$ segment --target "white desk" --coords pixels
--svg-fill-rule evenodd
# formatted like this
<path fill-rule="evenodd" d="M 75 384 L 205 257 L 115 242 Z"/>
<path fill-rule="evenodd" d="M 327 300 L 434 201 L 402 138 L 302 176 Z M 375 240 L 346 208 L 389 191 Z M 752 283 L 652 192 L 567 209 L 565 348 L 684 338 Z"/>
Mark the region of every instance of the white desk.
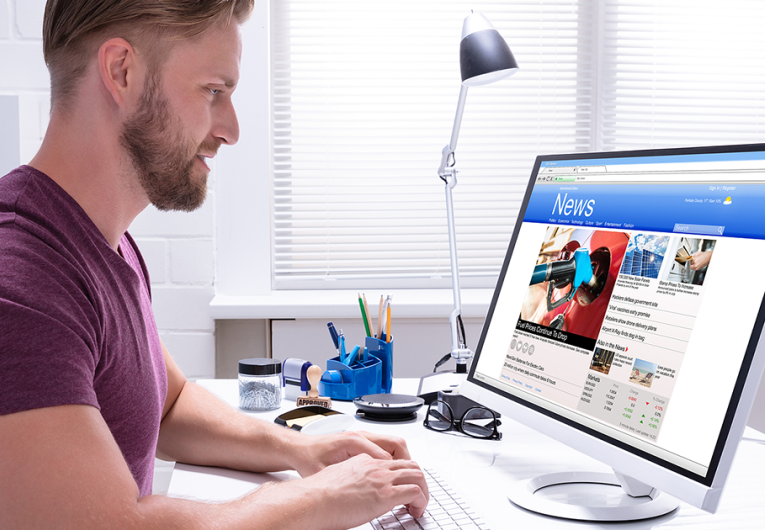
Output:
<path fill-rule="evenodd" d="M 503 434 L 502 442 L 470 439 L 464 436 L 435 433 L 423 427 L 424 407 L 418 414 L 417 420 L 409 423 L 376 423 L 357 419 L 358 429 L 401 436 L 406 439 L 412 455 L 421 465 L 434 467 L 495 530 L 511 528 L 540 530 L 585 528 L 632 529 L 691 527 L 695 529 L 715 529 L 728 530 L 761 528 L 765 526 L 765 435 L 748 428 L 740 446 L 717 514 L 711 515 L 683 503 L 675 513 L 653 520 L 624 524 L 598 524 L 576 523 L 537 515 L 518 508 L 506 499 L 506 485 L 517 480 L 528 479 L 544 473 L 573 470 L 611 471 L 601 464 L 504 417 L 500 429 Z M 291 480 L 298 477 L 295 473 L 256 474 L 220 469 L 177 464 L 168 491 L 170 496 L 213 501 L 231 500 L 240 497 L 268 480 Z M 236 380 L 205 380 L 197 382 L 234 407 L 238 406 L 238 389 Z M 417 379 L 394 379 L 393 393 L 416 393 Z M 281 410 L 251 415 L 271 421 L 279 414 L 295 407 L 294 403 L 284 401 Z M 333 401 L 334 408 L 349 414 L 355 414 L 355 407 L 349 402 Z"/>

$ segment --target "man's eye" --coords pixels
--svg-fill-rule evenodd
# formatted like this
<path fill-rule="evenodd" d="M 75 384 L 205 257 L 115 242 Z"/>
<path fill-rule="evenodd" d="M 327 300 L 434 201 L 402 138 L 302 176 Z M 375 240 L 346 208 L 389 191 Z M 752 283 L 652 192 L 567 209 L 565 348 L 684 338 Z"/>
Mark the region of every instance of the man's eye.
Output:
<path fill-rule="evenodd" d="M 217 95 L 220 91 L 216 89 L 210 89 L 210 91 L 213 96 Z"/>

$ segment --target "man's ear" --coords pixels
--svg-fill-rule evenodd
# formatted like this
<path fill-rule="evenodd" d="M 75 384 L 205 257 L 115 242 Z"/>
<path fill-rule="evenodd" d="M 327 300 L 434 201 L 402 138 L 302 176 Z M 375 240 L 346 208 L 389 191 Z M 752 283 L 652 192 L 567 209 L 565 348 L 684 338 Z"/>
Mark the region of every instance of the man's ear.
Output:
<path fill-rule="evenodd" d="M 131 99 L 131 94 L 135 94 L 138 77 L 136 55 L 135 51 L 131 44 L 122 38 L 112 38 L 103 43 L 99 49 L 98 56 L 98 62 L 101 79 L 116 104 L 122 106 Z"/>

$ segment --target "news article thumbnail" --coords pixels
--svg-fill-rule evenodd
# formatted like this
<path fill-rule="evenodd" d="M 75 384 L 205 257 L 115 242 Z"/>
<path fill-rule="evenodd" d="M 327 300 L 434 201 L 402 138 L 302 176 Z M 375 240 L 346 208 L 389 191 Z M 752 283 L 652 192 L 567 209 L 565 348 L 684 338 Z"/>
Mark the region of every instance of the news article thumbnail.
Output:
<path fill-rule="evenodd" d="M 549 225 L 546 230 L 537 259 L 535 270 L 522 306 L 516 329 L 590 351 L 594 349 L 615 283 L 620 271 L 630 237 L 629 233 Z M 592 277 L 588 282 L 580 281 L 581 267 L 591 267 Z"/>
<path fill-rule="evenodd" d="M 632 368 L 632 370 L 629 381 L 633 383 L 641 385 L 650 388 L 654 379 L 658 365 L 638 358 L 636 358 Z"/>
<path fill-rule="evenodd" d="M 607 375 L 610 371 L 613 362 L 614 356 L 616 352 L 597 347 L 596 346 L 590 365 L 591 370 Z"/>
<path fill-rule="evenodd" d="M 671 238 L 669 236 L 653 235 L 641 233 L 634 233 L 630 238 L 620 272 L 622 274 L 647 278 L 659 278 L 659 274 Z"/>
<path fill-rule="evenodd" d="M 673 249 L 674 259 L 672 266 L 665 269 L 662 280 L 679 283 L 702 286 L 709 266 L 712 259 L 716 240 L 711 239 L 682 237 L 675 240 Z"/>

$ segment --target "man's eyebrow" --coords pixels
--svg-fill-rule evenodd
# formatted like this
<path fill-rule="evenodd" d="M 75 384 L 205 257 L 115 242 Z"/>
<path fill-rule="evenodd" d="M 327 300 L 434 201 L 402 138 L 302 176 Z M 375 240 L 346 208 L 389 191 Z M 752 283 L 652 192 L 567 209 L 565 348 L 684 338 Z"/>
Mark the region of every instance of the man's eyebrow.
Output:
<path fill-rule="evenodd" d="M 223 85 L 228 88 L 234 88 L 237 84 L 233 79 L 225 76 L 216 76 L 213 81 L 208 84 L 213 85 Z"/>

